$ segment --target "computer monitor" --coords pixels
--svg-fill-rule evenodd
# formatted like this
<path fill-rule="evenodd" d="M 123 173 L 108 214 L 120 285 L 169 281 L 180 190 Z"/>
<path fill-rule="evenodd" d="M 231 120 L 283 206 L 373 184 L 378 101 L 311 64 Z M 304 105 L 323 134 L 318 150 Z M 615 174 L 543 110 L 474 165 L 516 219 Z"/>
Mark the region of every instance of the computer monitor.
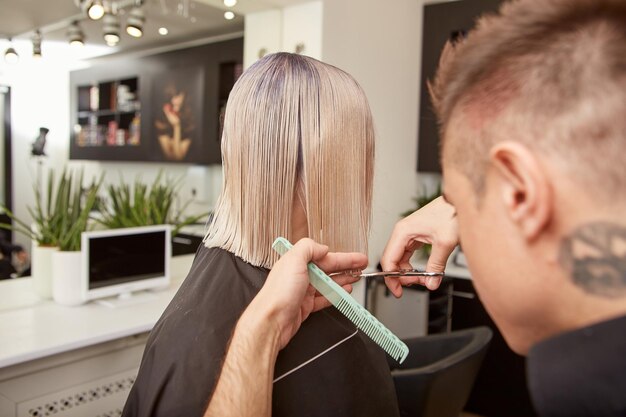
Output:
<path fill-rule="evenodd" d="M 170 281 L 171 229 L 170 225 L 151 226 L 82 232 L 82 292 L 85 301 L 118 295 L 125 298 L 132 292 L 167 287 Z"/>

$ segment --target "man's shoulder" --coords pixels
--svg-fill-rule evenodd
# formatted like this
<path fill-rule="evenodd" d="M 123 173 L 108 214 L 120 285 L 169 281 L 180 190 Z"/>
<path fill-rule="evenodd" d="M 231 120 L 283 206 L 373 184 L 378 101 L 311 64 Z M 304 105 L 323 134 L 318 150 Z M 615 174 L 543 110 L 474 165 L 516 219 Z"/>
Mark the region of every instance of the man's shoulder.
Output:
<path fill-rule="evenodd" d="M 625 315 L 566 332 L 539 343 L 531 349 L 528 358 L 528 379 L 533 400 L 540 415 L 561 416 L 583 415 L 588 417 L 599 416 L 619 416 L 626 415 L 626 362 L 626 315 Z"/>

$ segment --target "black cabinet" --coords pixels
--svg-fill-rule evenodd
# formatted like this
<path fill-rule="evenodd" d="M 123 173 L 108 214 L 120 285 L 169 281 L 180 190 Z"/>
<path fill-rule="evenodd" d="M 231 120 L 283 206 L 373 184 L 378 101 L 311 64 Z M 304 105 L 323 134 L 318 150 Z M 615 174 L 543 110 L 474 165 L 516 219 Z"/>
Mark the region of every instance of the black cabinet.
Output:
<path fill-rule="evenodd" d="M 176 256 L 190 254 L 195 254 L 197 251 L 199 246 L 202 242 L 204 236 L 192 234 L 180 233 L 172 238 L 172 256 Z"/>
<path fill-rule="evenodd" d="M 487 313 L 476 293 L 471 280 L 466 279 L 452 278 L 452 301 L 451 326 L 452 330 L 459 330 L 479 326 L 489 326 L 493 332 L 493 337 L 482 366 L 467 404 L 464 410 L 487 417 L 532 417 L 537 415 L 532 406 L 526 383 L 525 360 L 522 356 L 517 355 L 510 349 L 493 321 Z"/>

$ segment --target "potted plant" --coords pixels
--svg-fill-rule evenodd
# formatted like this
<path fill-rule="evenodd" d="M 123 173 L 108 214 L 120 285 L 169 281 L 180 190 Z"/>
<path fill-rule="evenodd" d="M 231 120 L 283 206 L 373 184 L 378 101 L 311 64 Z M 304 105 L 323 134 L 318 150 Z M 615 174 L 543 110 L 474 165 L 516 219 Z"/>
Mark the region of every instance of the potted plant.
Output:
<path fill-rule="evenodd" d="M 102 182 L 102 176 L 97 182 L 93 181 L 90 186 L 83 190 L 83 172 L 81 171 L 77 178 L 73 174 L 68 174 L 65 179 L 66 186 L 62 189 L 62 193 L 58 196 L 66 210 L 66 214 L 61 218 L 58 228 L 58 244 L 59 250 L 52 254 L 52 295 L 55 302 L 65 305 L 77 305 L 83 302 L 81 291 L 81 233 L 93 226 L 90 222 L 90 214 L 96 203 L 99 188 Z"/>
<path fill-rule="evenodd" d="M 116 228 L 135 227 L 165 224 L 172 224 L 172 236 L 178 234 L 182 227 L 195 223 L 208 216 L 209 212 L 196 215 L 183 215 L 191 200 L 187 201 L 179 210 L 175 210 L 176 199 L 180 188 L 180 179 L 175 181 L 169 178 L 162 182 L 162 173 L 161 172 L 150 186 L 137 179 L 132 186 L 121 180 L 119 185 L 107 185 L 107 191 L 106 204 L 101 204 L 99 208 L 100 217 L 96 220 L 106 228 Z"/>
<path fill-rule="evenodd" d="M 31 239 L 32 244 L 31 255 L 31 273 L 34 291 L 42 298 L 51 298 L 52 294 L 51 263 L 52 253 L 58 250 L 58 241 L 62 220 L 67 211 L 67 203 L 64 198 L 67 194 L 68 178 L 64 170 L 58 183 L 55 187 L 55 178 L 54 171 L 50 170 L 45 201 L 40 193 L 35 190 L 35 206 L 27 208 L 33 220 L 32 226 L 30 226 L 5 207 L 1 208 L 13 222 L 13 224 L 0 224 L 0 228 L 10 229 Z"/>

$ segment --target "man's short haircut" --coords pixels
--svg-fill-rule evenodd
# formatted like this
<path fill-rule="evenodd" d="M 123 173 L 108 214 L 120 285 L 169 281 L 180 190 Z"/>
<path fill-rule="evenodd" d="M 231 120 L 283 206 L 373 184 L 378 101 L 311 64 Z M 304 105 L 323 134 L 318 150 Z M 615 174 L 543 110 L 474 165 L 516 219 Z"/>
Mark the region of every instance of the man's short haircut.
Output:
<path fill-rule="evenodd" d="M 205 241 L 206 247 L 219 247 L 229 251 L 256 266 L 271 268 L 279 256 L 270 247 L 278 235 L 292 239 L 291 221 L 294 202 L 301 204 L 307 215 L 309 237 L 330 247 L 331 251 L 358 251 L 366 253 L 371 211 L 374 152 L 374 131 L 371 113 L 365 94 L 355 80 L 342 70 L 308 57 L 285 53 L 267 55 L 244 72 L 230 93 L 225 114 L 222 141 L 222 155 L 224 175 L 223 187 Z"/>
<path fill-rule="evenodd" d="M 518 0 L 505 3 L 497 15 L 483 16 L 477 23 L 476 29 L 470 32 L 466 40 L 445 46 L 436 77 L 429 86 L 441 129 L 442 146 L 447 156 L 471 181 L 478 192 L 482 191 L 488 152 L 493 144 L 502 140 L 516 140 L 547 156 L 565 172 L 599 198 L 623 198 L 626 181 L 626 22 L 626 0 Z"/>

